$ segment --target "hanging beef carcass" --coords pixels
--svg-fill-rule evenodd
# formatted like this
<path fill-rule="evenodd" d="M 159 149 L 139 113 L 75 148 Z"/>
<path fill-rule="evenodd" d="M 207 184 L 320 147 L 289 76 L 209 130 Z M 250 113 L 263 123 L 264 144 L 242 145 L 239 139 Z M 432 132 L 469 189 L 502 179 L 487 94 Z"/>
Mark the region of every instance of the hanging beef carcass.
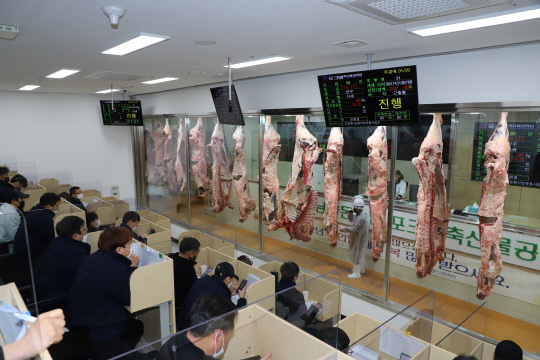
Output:
<path fill-rule="evenodd" d="M 192 150 L 192 154 L 191 158 L 193 178 L 198 191 L 198 197 L 201 199 L 205 197 L 211 185 L 208 175 L 206 147 L 206 137 L 202 118 L 199 118 L 196 126 L 190 130 L 189 144 Z"/>
<path fill-rule="evenodd" d="M 147 179 L 148 185 L 156 185 L 156 169 L 155 171 L 156 163 L 156 151 L 153 138 L 151 132 L 145 128 L 144 133 L 146 152 L 146 163 Z"/>
<path fill-rule="evenodd" d="M 442 159 L 443 144 L 441 127 L 442 123 L 442 114 L 434 114 L 433 122 L 421 146 L 419 156 L 413 159 L 412 162 L 418 173 L 420 180 L 417 198 L 418 203 L 416 227 L 415 231 L 416 241 L 416 277 L 422 278 L 429 274 L 438 261 L 444 260 L 446 235 L 450 216 L 450 210 L 447 199 Z"/>
<path fill-rule="evenodd" d="M 342 160 L 344 141 L 343 136 L 339 128 L 333 127 L 328 140 L 328 145 L 325 151 L 324 170 L 324 193 L 325 209 L 322 222 L 324 231 L 325 230 L 330 241 L 330 245 L 333 249 L 337 245 L 338 231 L 337 218 L 338 208 L 341 192 L 342 166 Z"/>
<path fill-rule="evenodd" d="M 314 228 L 314 221 L 318 198 L 317 192 L 312 187 L 312 168 L 322 150 L 318 146 L 317 139 L 308 131 L 304 124 L 303 116 L 296 116 L 296 131 L 295 148 L 290 178 L 286 189 L 281 199 L 277 217 L 277 223 L 269 225 L 269 230 L 273 230 L 279 227 L 285 227 L 291 238 L 301 240 L 306 242 L 310 241 Z"/>
<path fill-rule="evenodd" d="M 174 168 L 174 163 L 176 159 L 175 150 L 176 141 L 177 137 L 177 129 L 171 129 L 168 118 L 166 118 L 166 122 L 165 126 L 163 130 L 165 134 L 164 153 L 164 158 L 165 180 L 169 194 L 173 195 L 177 193 L 176 176 Z"/>
<path fill-rule="evenodd" d="M 277 223 L 277 215 L 279 204 L 279 197 L 280 189 L 277 171 L 277 164 L 281 148 L 280 141 L 280 136 L 276 131 L 272 125 L 270 116 L 266 116 L 265 130 L 264 134 L 263 155 L 262 159 L 263 161 L 263 181 L 263 220 L 268 225 L 272 225 Z"/>
<path fill-rule="evenodd" d="M 149 179 L 149 183 L 155 185 L 160 186 L 165 184 L 165 177 L 164 156 L 166 135 L 162 126 L 159 119 L 152 119 L 152 135 L 155 152 L 155 165 L 153 170 L 153 174 L 150 174 Z"/>
<path fill-rule="evenodd" d="M 211 143 L 207 146 L 211 147 L 213 158 L 212 173 L 213 171 L 212 188 L 212 206 L 214 214 L 222 211 L 226 206 L 234 210 L 234 206 L 230 202 L 232 195 L 232 176 L 229 168 L 229 164 L 226 152 L 224 135 L 222 126 L 218 119 L 211 137 Z"/>
<path fill-rule="evenodd" d="M 367 145 L 369 152 L 368 158 L 369 168 L 368 170 L 369 178 L 368 186 L 366 190 L 366 195 L 370 196 L 370 211 L 372 222 L 372 257 L 374 262 L 377 262 L 384 248 L 387 239 L 386 226 L 387 198 L 387 141 L 386 128 L 380 125 L 371 136 L 367 139 Z"/>
<path fill-rule="evenodd" d="M 255 210 L 256 205 L 250 194 L 249 185 L 247 174 L 246 157 L 246 143 L 244 126 L 238 126 L 233 135 L 234 149 L 234 162 L 232 174 L 234 180 L 240 213 L 240 218 L 239 220 L 241 223 L 245 221 L 251 212 Z"/>
<path fill-rule="evenodd" d="M 481 262 L 477 285 L 477 298 L 482 300 L 487 297 L 503 267 L 499 245 L 502 237 L 503 227 L 504 202 L 506 195 L 506 190 L 509 184 L 508 173 L 510 154 L 509 135 L 507 125 L 507 112 L 501 112 L 497 127 L 485 147 L 485 165 L 487 173 L 482 185 L 482 191 L 478 214 L 480 218 L 479 228 L 480 232 Z"/>
<path fill-rule="evenodd" d="M 178 129 L 177 133 L 176 160 L 175 164 L 176 182 L 180 192 L 183 192 L 187 183 L 187 177 L 186 154 L 185 127 L 182 119 L 179 119 Z"/>

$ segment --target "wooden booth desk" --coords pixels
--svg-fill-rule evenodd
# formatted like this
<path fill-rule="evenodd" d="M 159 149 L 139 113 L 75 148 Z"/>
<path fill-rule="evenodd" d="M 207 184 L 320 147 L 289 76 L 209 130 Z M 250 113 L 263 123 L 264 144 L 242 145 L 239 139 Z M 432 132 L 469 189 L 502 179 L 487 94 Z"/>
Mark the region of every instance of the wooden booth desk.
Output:
<path fill-rule="evenodd" d="M 161 257 L 166 260 L 137 268 L 131 275 L 130 280 L 130 287 L 131 295 L 130 306 L 125 307 L 131 314 L 141 312 L 135 316 L 144 323 L 145 327 L 144 337 L 149 343 L 167 337 L 176 332 L 175 310 L 174 297 L 174 269 L 172 259 L 161 253 Z M 88 234 L 88 244 L 90 244 L 92 253 L 98 250 L 98 242 L 101 231 Z M 139 244 L 138 240 L 132 239 L 131 244 Z M 162 340 L 162 345 L 166 342 Z"/>
<path fill-rule="evenodd" d="M 171 230 L 171 222 L 170 218 L 165 217 L 161 215 L 151 211 L 149 210 L 143 209 L 141 210 L 137 210 L 137 212 L 140 216 L 142 220 L 143 219 L 151 223 L 157 224 L 158 225 L 166 229 Z"/>
<path fill-rule="evenodd" d="M 46 193 L 47 191 L 43 186 L 35 184 L 31 185 L 29 185 L 21 191 L 24 193 L 30 196 L 25 201 L 24 211 L 28 211 L 34 206 L 38 203 L 42 195 Z"/>
<path fill-rule="evenodd" d="M 259 355 L 263 356 L 271 352 L 274 359 L 317 360 L 335 359 L 336 350 L 330 346 L 259 306 L 255 304 L 238 311 L 236 322 L 229 342 L 222 358 L 224 360 L 241 360 Z M 344 359 L 352 359 L 345 355 Z"/>
<path fill-rule="evenodd" d="M 337 316 L 341 317 L 341 312 L 342 290 L 340 285 L 331 282 L 321 277 L 317 278 L 313 276 L 300 271 L 299 275 L 298 284 L 296 287 L 300 292 L 309 291 L 308 300 L 306 301 L 319 301 L 322 305 L 322 312 L 315 317 L 319 322 L 324 322 Z M 268 273 L 274 272 L 278 274 L 278 282 L 281 278 L 280 267 L 283 264 L 277 261 L 273 261 L 259 266 L 259 269 L 263 270 Z"/>
<path fill-rule="evenodd" d="M 197 230 L 191 230 L 181 233 L 178 239 L 179 243 L 186 237 L 192 237 L 196 239 L 200 242 L 200 249 L 207 247 L 213 249 L 230 257 L 235 259 L 235 244 L 231 243 L 221 240 L 215 237 L 201 232 Z"/>
<path fill-rule="evenodd" d="M 114 206 L 114 218 L 116 219 L 120 218 L 121 219 L 125 213 L 129 211 L 129 203 L 114 197 L 104 197 L 100 199 Z"/>
<path fill-rule="evenodd" d="M 8 304 L 18 309 L 20 312 L 25 313 L 27 309 L 23 300 L 14 282 L 6 285 L 0 286 L 0 301 Z M 37 360 L 53 360 L 49 353 L 48 350 L 44 350 L 32 359 Z M 3 337 L 0 332 L 0 346 L 6 345 L 5 344 Z M 27 322 L 27 326 L 34 326 Z"/>
<path fill-rule="evenodd" d="M 86 205 L 87 212 L 91 212 L 95 211 L 101 224 L 105 225 L 114 224 L 116 220 L 115 213 L 115 207 L 111 204 L 98 198 L 99 201 L 93 203 L 93 197 L 88 198 L 83 198 L 82 201 L 88 203 L 87 207 Z"/>
<path fill-rule="evenodd" d="M 62 201 L 58 209 L 58 213 L 53 217 L 54 224 L 54 228 L 56 236 L 59 236 L 56 232 L 56 227 L 57 223 L 61 221 L 64 218 L 70 216 L 76 216 L 81 218 L 86 224 L 86 213 L 82 210 L 76 206 L 62 199 Z"/>

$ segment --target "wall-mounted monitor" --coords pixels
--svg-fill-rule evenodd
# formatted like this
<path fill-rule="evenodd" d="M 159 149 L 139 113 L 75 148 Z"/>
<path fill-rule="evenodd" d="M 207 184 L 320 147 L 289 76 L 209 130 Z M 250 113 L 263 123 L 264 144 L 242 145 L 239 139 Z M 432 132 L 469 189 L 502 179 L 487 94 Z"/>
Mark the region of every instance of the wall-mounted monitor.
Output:
<path fill-rule="evenodd" d="M 115 100 L 112 107 L 111 104 L 111 100 L 101 100 L 100 104 L 103 122 L 104 125 L 116 125 L 139 126 L 143 126 L 143 121 L 141 103 L 140 101 L 133 100 L 125 101 Z"/>

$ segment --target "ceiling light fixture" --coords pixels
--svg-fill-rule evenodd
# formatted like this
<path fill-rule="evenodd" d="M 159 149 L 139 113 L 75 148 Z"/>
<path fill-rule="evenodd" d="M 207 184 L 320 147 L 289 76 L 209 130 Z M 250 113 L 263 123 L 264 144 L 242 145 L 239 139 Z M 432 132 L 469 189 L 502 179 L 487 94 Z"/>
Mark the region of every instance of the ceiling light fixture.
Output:
<path fill-rule="evenodd" d="M 146 84 L 154 84 L 171 81 L 178 80 L 181 78 L 165 77 L 163 78 L 146 81 L 141 82 L 141 83 Z"/>
<path fill-rule="evenodd" d="M 120 89 L 105 89 L 107 90 L 98 91 L 95 93 L 102 94 L 114 92 L 120 91 Z"/>
<path fill-rule="evenodd" d="M 64 78 L 73 74 L 80 72 L 82 70 L 74 69 L 65 69 L 63 68 L 53 73 L 46 76 L 46 78 L 54 78 L 59 79 Z"/>
<path fill-rule="evenodd" d="M 118 28 L 119 20 L 124 15 L 126 11 L 124 8 L 117 6 L 106 6 L 108 7 L 103 7 L 102 10 L 104 14 L 108 16 L 111 24 L 111 27 L 116 28 Z"/>
<path fill-rule="evenodd" d="M 102 52 L 102 54 L 115 55 L 122 56 L 127 54 L 141 49 L 169 39 L 171 38 L 169 36 L 140 33 L 138 36 L 128 41 L 109 49 Z"/>
<path fill-rule="evenodd" d="M 512 11 L 495 14 L 488 17 L 485 16 L 481 17 L 471 18 L 455 22 L 446 23 L 411 29 L 407 29 L 407 31 L 419 36 L 424 37 L 479 28 L 505 24 L 522 21 L 540 18 L 540 7 L 528 7 L 517 11 Z"/>
<path fill-rule="evenodd" d="M 41 86 L 35 85 L 26 85 L 22 87 L 17 90 L 26 91 L 30 91 L 40 87 Z"/>
<path fill-rule="evenodd" d="M 236 63 L 231 64 L 231 68 L 236 69 L 253 66 L 266 64 L 276 62 L 294 59 L 294 57 L 279 55 L 271 55 L 273 56 L 264 57 Z M 228 68 L 228 64 L 223 66 L 224 67 Z"/>

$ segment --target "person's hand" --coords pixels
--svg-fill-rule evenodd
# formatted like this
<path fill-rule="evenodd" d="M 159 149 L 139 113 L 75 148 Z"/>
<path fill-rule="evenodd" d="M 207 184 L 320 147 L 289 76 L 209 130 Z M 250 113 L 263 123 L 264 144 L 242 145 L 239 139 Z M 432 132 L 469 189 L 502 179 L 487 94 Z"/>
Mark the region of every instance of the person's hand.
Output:
<path fill-rule="evenodd" d="M 315 302 L 314 304 L 320 311 L 322 308 L 322 304 L 319 302 Z"/>
<path fill-rule="evenodd" d="M 139 259 L 138 255 L 137 255 L 133 253 L 132 253 L 130 257 L 131 263 L 131 267 L 137 267 L 139 263 Z"/>
<path fill-rule="evenodd" d="M 247 289 L 247 286 L 243 286 L 245 287 L 241 290 L 237 290 L 238 294 L 240 297 L 241 298 L 245 298 Z"/>
<path fill-rule="evenodd" d="M 231 293 L 233 296 L 238 294 L 238 286 L 235 286 L 231 287 Z"/>
<path fill-rule="evenodd" d="M 151 235 L 147 234 L 142 235 L 143 238 L 147 238 Z"/>
<path fill-rule="evenodd" d="M 272 352 L 269 353 L 260 359 L 263 360 L 275 360 L 271 358 L 272 354 Z"/>

